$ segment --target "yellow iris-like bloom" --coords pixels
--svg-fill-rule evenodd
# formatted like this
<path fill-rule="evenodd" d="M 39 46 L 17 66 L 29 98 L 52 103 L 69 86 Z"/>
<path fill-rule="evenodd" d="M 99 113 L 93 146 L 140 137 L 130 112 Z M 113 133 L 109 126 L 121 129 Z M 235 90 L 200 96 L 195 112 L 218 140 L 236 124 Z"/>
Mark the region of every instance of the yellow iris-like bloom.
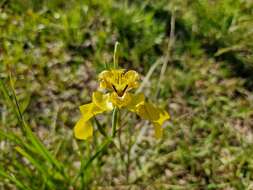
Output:
<path fill-rule="evenodd" d="M 134 112 L 142 118 L 151 121 L 154 126 L 155 132 L 155 136 L 158 138 L 162 136 L 162 126 L 164 122 L 170 118 L 169 114 L 164 110 L 155 106 L 154 104 L 146 102 L 145 98 L 143 93 L 134 94 L 129 92 L 133 89 L 138 88 L 139 84 L 139 74 L 135 71 L 131 70 L 127 71 L 123 69 L 114 69 L 110 70 L 106 70 L 100 73 L 99 76 L 100 88 L 108 90 L 109 92 L 105 94 L 101 92 L 97 91 L 93 92 L 92 98 L 92 102 L 84 105 L 80 106 L 82 116 L 76 124 L 74 128 L 74 133 L 76 138 L 81 139 L 86 139 L 92 136 L 93 132 L 93 128 L 90 119 L 96 115 L 104 112 L 113 110 L 113 108 L 126 108 L 132 112 Z"/>

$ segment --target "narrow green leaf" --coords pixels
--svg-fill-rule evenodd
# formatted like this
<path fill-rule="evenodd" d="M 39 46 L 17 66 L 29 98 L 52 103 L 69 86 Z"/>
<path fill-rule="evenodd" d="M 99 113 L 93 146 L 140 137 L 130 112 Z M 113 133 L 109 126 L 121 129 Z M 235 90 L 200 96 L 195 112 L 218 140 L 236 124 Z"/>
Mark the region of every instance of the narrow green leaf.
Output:
<path fill-rule="evenodd" d="M 63 165 L 59 162 L 53 156 L 47 149 L 43 144 L 38 138 L 39 137 L 35 136 L 31 129 L 26 123 L 21 112 L 20 108 L 15 91 L 13 88 L 13 85 L 10 85 L 11 87 L 12 94 L 14 98 L 14 103 L 8 93 L 7 89 L 3 82 L 0 79 L 0 89 L 2 92 L 6 100 L 18 119 L 20 123 L 23 127 L 23 131 L 24 131 L 28 138 L 37 150 L 37 154 L 38 153 L 46 159 L 50 163 L 55 166 L 60 173 L 62 173 L 63 177 L 67 179 L 66 174 L 65 174 Z"/>
<path fill-rule="evenodd" d="M 32 190 L 32 189 L 28 187 L 20 181 L 14 176 L 13 175 L 9 175 L 8 173 L 3 170 L 4 169 L 0 167 L 0 176 L 1 176 L 9 180 L 16 185 L 19 189 L 24 190 Z"/>
<path fill-rule="evenodd" d="M 44 180 L 51 189 L 56 187 L 54 185 L 50 180 L 51 177 L 48 171 L 47 167 L 46 167 L 40 162 L 37 161 L 39 160 L 36 160 L 24 150 L 20 147 L 16 146 L 18 147 L 15 147 L 15 150 L 23 156 L 28 160 L 29 160 L 32 165 L 36 167 L 39 172 L 41 172 L 42 176 L 44 179 Z"/>

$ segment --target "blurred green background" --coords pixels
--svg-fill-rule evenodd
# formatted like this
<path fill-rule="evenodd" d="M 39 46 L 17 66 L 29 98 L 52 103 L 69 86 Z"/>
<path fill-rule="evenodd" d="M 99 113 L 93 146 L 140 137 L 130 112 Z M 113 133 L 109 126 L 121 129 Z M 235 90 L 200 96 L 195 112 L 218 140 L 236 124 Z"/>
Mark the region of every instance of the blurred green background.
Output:
<path fill-rule="evenodd" d="M 18 137 L 23 141 L 29 138 L 22 132 L 21 127 L 1 91 L 0 97 L 0 189 L 66 189 L 70 190 L 85 189 L 166 189 L 200 190 L 204 189 L 249 190 L 253 189 L 253 27 L 253 0 L 124 0 L 120 1 L 114 0 L 0 0 L 0 78 L 10 95 L 10 100 L 14 99 L 9 82 L 9 76 L 12 75 L 14 86 L 23 116 L 33 131 L 56 159 L 64 165 L 65 178 L 42 156 L 18 142 Z M 142 79 L 148 79 L 143 88 L 145 95 L 170 112 L 171 120 L 166 125 L 163 139 L 159 140 L 153 139 L 152 128 L 148 123 L 132 115 L 122 119 L 122 125 L 127 125 L 121 136 L 120 152 L 113 145 L 97 159 L 92 164 L 80 180 L 72 182 L 79 170 L 82 159 L 87 160 L 101 142 L 102 136 L 97 132 L 90 142 L 74 140 L 72 128 L 80 116 L 78 106 L 88 102 L 92 93 L 97 87 L 97 74 L 105 68 L 105 64 L 112 63 L 114 45 L 116 41 L 120 41 L 119 60 L 120 66 L 127 69 L 135 69 L 140 73 Z M 110 117 L 102 116 L 98 120 L 109 129 Z M 17 146 L 22 147 L 30 157 L 17 151 Z"/>

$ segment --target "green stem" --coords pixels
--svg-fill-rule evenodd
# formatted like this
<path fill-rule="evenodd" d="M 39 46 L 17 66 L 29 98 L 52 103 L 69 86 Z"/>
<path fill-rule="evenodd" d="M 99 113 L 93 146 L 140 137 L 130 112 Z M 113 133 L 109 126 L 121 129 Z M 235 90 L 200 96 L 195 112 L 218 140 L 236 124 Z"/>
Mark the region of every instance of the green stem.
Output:
<path fill-rule="evenodd" d="M 91 156 L 87 162 L 83 162 L 81 165 L 79 172 L 75 177 L 71 183 L 72 184 L 76 184 L 77 181 L 79 177 L 85 176 L 86 172 L 86 171 L 90 166 L 95 159 L 103 154 L 103 153 L 107 148 L 113 141 L 111 138 L 107 138 L 97 149 L 95 153 Z"/>
<path fill-rule="evenodd" d="M 118 109 L 116 108 L 114 108 L 112 116 L 112 138 L 114 138 L 116 134 L 116 130 L 118 122 Z"/>
<path fill-rule="evenodd" d="M 76 184 L 78 178 L 84 176 L 85 176 L 86 171 L 95 159 L 99 157 L 108 147 L 112 142 L 114 145 L 113 138 L 114 138 L 116 134 L 116 130 L 118 121 L 118 108 L 114 108 L 112 116 L 112 137 L 106 136 L 107 137 L 106 139 L 100 147 L 98 147 L 98 148 L 91 158 L 85 163 L 82 164 L 79 172 L 73 181 L 72 184 Z"/>
<path fill-rule="evenodd" d="M 94 117 L 95 122 L 99 132 L 105 137 L 107 137 L 106 130 L 105 132 L 104 126 L 102 126 L 98 120 Z"/>
<path fill-rule="evenodd" d="M 118 50 L 119 42 L 116 42 L 114 47 L 114 51 L 113 62 L 114 69 L 117 69 L 118 67 Z"/>

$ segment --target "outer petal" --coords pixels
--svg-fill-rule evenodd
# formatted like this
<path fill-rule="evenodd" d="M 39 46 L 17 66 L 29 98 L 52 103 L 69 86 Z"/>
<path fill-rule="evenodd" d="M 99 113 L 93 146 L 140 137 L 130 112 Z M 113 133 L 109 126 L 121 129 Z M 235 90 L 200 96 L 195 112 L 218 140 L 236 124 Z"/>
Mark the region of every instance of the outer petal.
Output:
<path fill-rule="evenodd" d="M 88 104 L 85 104 L 79 107 L 80 110 L 82 114 L 83 120 L 87 121 L 93 117 L 93 116 L 97 114 L 102 113 L 103 110 L 102 110 L 98 107 L 92 102 Z"/>
<path fill-rule="evenodd" d="M 85 140 L 92 136 L 93 132 L 93 128 L 92 125 L 90 121 L 86 121 L 86 118 L 82 117 L 76 124 L 74 128 L 74 134 L 77 139 Z"/>
<path fill-rule="evenodd" d="M 128 106 L 127 104 L 127 109 L 128 109 L 133 112 L 136 112 L 136 110 L 138 106 L 139 105 L 144 103 L 145 99 L 145 97 L 143 93 L 135 94 L 127 93 L 129 94 L 131 98 L 131 102 L 129 102 Z"/>
<path fill-rule="evenodd" d="M 112 103 L 109 102 L 109 94 L 105 94 L 105 95 L 100 92 L 94 92 L 93 95 L 93 102 L 86 104 L 83 105 L 79 107 L 82 114 L 85 120 L 87 121 L 94 116 L 103 112 L 108 111 L 113 109 Z"/>
<path fill-rule="evenodd" d="M 146 102 L 141 103 L 143 104 L 138 105 L 137 110 L 136 108 L 136 113 L 141 117 L 144 119 L 151 121 L 155 121 L 159 120 L 160 111 L 158 107 L 157 109 L 153 104 Z"/>
<path fill-rule="evenodd" d="M 94 92 L 92 96 L 92 101 L 93 99 L 94 104 L 102 110 L 109 111 L 113 109 L 113 106 L 111 102 L 110 101 L 110 95 L 108 94 L 104 94 L 98 91 Z"/>
<path fill-rule="evenodd" d="M 155 123 L 153 123 L 155 132 L 155 137 L 157 138 L 161 138 L 163 134 L 163 130 L 162 126 Z"/>
<path fill-rule="evenodd" d="M 105 110 L 102 109 L 95 105 L 96 104 L 92 102 L 92 103 L 87 104 L 80 106 L 80 111 L 81 109 L 82 116 L 76 124 L 74 128 L 74 134 L 77 139 L 80 139 L 85 140 L 91 136 L 92 136 L 93 132 L 93 128 L 91 123 L 89 120 L 94 116 L 105 111 Z"/>
<path fill-rule="evenodd" d="M 165 110 L 158 108 L 159 112 L 159 119 L 155 121 L 154 122 L 159 125 L 161 126 L 161 124 L 162 126 L 165 121 L 170 119 L 170 116 Z"/>
<path fill-rule="evenodd" d="M 142 104 L 137 105 L 136 113 L 141 117 L 144 119 L 151 121 L 153 123 L 155 130 L 155 136 L 156 138 L 160 138 L 162 135 L 163 130 L 162 127 L 163 123 L 170 118 L 169 114 L 164 110 L 153 105 L 153 104 L 145 102 L 141 103 Z"/>
<path fill-rule="evenodd" d="M 101 113 L 112 109 L 112 103 L 109 102 L 109 95 L 105 95 L 100 92 L 94 92 L 93 95 L 93 102 L 80 106 L 80 110 L 82 114 L 82 115 L 81 119 L 77 122 L 74 128 L 74 133 L 76 138 L 80 139 L 84 139 L 84 140 L 93 135 L 93 130 L 91 122 L 89 120 L 94 116 Z"/>

